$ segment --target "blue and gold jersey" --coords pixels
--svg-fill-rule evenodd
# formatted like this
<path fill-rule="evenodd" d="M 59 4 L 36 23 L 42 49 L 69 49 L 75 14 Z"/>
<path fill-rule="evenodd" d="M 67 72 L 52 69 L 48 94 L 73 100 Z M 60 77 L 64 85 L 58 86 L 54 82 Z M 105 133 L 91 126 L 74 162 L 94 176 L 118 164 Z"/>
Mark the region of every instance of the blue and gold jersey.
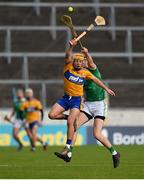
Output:
<path fill-rule="evenodd" d="M 34 98 L 35 99 L 25 101 L 21 106 L 21 110 L 26 112 L 26 120 L 30 123 L 36 121 L 40 121 L 41 119 L 40 112 L 38 111 L 42 109 L 42 105 L 40 101 Z"/>
<path fill-rule="evenodd" d="M 89 80 L 93 78 L 93 75 L 86 69 L 84 69 L 84 68 L 78 71 L 75 70 L 73 66 L 73 62 L 70 63 L 65 65 L 64 70 L 64 93 L 70 96 L 83 96 L 83 89 L 84 81 L 85 79 Z"/>

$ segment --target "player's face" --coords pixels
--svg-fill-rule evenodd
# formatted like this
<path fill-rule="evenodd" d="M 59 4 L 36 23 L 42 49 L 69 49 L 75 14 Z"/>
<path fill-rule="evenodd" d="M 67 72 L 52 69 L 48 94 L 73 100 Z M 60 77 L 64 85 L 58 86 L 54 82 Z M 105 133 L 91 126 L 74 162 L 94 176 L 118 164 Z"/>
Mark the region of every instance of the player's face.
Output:
<path fill-rule="evenodd" d="M 73 65 L 76 70 L 81 70 L 79 69 L 83 68 L 83 60 L 79 60 L 75 59 L 74 58 Z"/>
<path fill-rule="evenodd" d="M 31 92 L 26 92 L 25 96 L 26 96 L 27 99 L 32 99 L 33 97 L 33 93 Z"/>
<path fill-rule="evenodd" d="M 25 96 L 24 95 L 23 91 L 19 90 L 18 92 L 17 90 L 17 98 L 21 99 Z"/>

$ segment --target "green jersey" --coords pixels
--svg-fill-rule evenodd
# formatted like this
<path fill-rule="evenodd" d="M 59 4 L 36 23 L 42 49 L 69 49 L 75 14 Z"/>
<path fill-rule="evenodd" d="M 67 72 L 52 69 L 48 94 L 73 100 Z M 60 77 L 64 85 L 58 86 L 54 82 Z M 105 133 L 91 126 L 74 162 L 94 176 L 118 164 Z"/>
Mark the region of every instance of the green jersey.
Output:
<path fill-rule="evenodd" d="M 20 110 L 22 103 L 26 100 L 24 99 L 20 100 L 18 100 L 14 101 L 14 108 L 16 116 L 16 120 L 17 119 L 23 120 L 25 116 L 25 113 Z"/>
<path fill-rule="evenodd" d="M 90 80 L 86 80 L 84 86 L 85 95 L 86 97 L 85 96 L 86 101 L 92 101 L 90 102 L 96 101 L 100 101 L 105 99 L 105 90 L 100 87 L 92 81 Z M 88 69 L 94 76 L 100 80 L 102 80 L 101 75 L 98 69 L 99 68 L 94 69 L 88 68 Z"/>

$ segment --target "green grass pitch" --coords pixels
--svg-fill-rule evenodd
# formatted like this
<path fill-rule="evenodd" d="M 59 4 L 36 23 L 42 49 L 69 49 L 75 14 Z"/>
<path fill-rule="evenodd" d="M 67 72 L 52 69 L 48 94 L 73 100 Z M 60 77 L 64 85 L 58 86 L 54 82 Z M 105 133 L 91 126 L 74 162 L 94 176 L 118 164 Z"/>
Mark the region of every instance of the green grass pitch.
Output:
<path fill-rule="evenodd" d="M 15 147 L 0 147 L 0 178 L 4 179 L 5 178 L 63 178 L 61 179 L 68 178 L 86 178 L 84 179 L 93 178 L 108 178 L 106 179 L 112 178 L 116 179 L 117 178 L 122 179 L 126 178 L 132 179 L 137 178 L 144 178 L 144 146 L 117 146 L 116 148 L 121 154 L 121 164 L 117 169 L 113 169 L 111 156 L 108 150 L 103 147 L 96 146 L 92 146 L 83 146 L 74 148 L 72 161 L 70 163 L 66 163 L 58 158 L 54 155 L 54 151 L 60 151 L 62 147 L 58 147 L 54 146 L 52 147 L 48 147 L 48 149 L 45 153 L 39 146 L 35 152 L 30 152 L 28 147 L 24 148 L 20 153 L 16 151 Z"/>

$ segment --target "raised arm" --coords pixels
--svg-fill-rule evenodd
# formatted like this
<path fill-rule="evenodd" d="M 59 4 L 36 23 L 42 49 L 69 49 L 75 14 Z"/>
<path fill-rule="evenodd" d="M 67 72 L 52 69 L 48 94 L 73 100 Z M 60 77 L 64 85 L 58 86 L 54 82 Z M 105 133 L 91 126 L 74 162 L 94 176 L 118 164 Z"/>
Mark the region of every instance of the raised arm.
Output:
<path fill-rule="evenodd" d="M 65 56 L 65 64 L 70 64 L 68 63 L 72 62 L 72 56 L 71 58 L 73 50 L 75 45 L 77 44 L 75 42 L 74 45 L 70 46 L 68 50 L 66 51 Z"/>
<path fill-rule="evenodd" d="M 83 47 L 81 51 L 83 53 L 84 53 L 88 63 L 88 67 L 94 69 L 98 68 L 97 67 L 92 58 L 90 54 L 89 53 L 87 48 Z"/>
<path fill-rule="evenodd" d="M 71 56 L 74 48 L 77 44 L 77 43 L 74 39 L 70 41 L 74 42 L 73 43 L 73 45 L 70 45 L 69 49 L 66 51 L 65 56 L 65 61 L 64 59 L 65 63 L 66 64 L 70 64 L 68 63 L 72 62 L 72 60 Z"/>

